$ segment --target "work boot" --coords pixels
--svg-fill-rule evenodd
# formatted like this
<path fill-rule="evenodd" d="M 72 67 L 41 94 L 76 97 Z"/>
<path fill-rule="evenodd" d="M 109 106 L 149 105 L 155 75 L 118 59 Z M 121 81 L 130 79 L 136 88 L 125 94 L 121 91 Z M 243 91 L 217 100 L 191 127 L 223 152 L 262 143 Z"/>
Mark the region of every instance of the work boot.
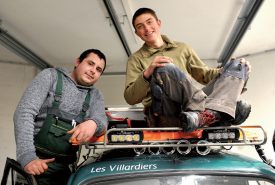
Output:
<path fill-rule="evenodd" d="M 248 117 L 251 111 L 251 105 L 247 102 L 245 100 L 241 100 L 237 102 L 235 114 L 235 118 L 233 118 L 228 114 L 224 113 L 220 113 L 220 115 L 221 119 L 217 122 L 213 123 L 211 126 L 217 127 L 224 126 L 239 125 L 243 123 Z"/>
<path fill-rule="evenodd" d="M 219 112 L 217 111 L 207 109 L 207 110 L 199 112 L 198 111 L 194 111 L 182 112 L 180 115 L 180 120 L 182 124 L 183 130 L 189 132 L 201 127 L 208 126 L 221 120 L 221 117 Z"/>
<path fill-rule="evenodd" d="M 235 114 L 235 119 L 230 120 L 229 123 L 231 123 L 233 125 L 239 125 L 243 123 L 248 117 L 251 111 L 251 106 L 248 102 L 244 100 L 241 100 L 237 102 Z"/>
<path fill-rule="evenodd" d="M 248 117 L 250 114 L 251 110 L 251 106 L 248 102 L 244 100 L 241 100 L 237 102 L 236 107 L 235 114 L 235 118 L 233 118 L 229 115 L 224 113 L 223 115 L 222 113 L 222 117 L 221 121 L 214 124 L 211 126 L 224 126 L 239 125 L 243 123 Z"/>

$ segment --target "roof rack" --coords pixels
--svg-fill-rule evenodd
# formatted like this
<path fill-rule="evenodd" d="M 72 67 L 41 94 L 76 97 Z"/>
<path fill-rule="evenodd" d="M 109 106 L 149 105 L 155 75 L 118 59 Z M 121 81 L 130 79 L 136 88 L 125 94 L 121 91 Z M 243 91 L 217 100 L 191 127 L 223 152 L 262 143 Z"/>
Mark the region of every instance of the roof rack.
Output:
<path fill-rule="evenodd" d="M 181 128 L 177 127 L 153 128 L 110 128 L 103 136 L 96 138 L 92 138 L 85 146 L 88 150 L 104 149 L 133 148 L 136 153 L 140 155 L 144 153 L 147 148 L 149 153 L 153 155 L 159 154 L 161 152 L 168 154 L 178 151 L 180 154 L 187 155 L 192 149 L 196 149 L 197 153 L 201 155 L 207 155 L 214 148 L 229 149 L 225 147 L 255 145 L 262 145 L 266 143 L 267 139 L 266 133 L 262 127 L 258 125 L 254 125 L 252 126 L 237 126 L 215 127 L 208 127 L 200 128 L 192 132 L 183 132 Z"/>

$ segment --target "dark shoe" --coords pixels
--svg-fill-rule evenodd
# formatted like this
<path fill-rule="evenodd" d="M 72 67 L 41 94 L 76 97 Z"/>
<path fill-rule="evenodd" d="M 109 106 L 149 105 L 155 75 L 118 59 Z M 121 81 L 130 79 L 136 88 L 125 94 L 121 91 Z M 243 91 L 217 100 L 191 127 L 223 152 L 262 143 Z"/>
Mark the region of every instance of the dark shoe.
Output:
<path fill-rule="evenodd" d="M 183 131 L 190 132 L 198 128 L 199 126 L 199 120 L 198 113 L 196 112 L 181 112 L 179 116 L 182 128 L 183 128 Z"/>
<path fill-rule="evenodd" d="M 195 111 L 183 112 L 180 114 L 180 122 L 181 120 L 183 130 L 189 132 L 201 127 L 208 126 L 216 122 L 220 121 L 221 117 L 219 112 L 211 110 L 207 110 L 199 112 Z"/>
<path fill-rule="evenodd" d="M 251 111 L 251 105 L 247 102 L 245 100 L 241 100 L 237 102 L 235 114 L 235 119 L 234 119 L 229 122 L 233 125 L 239 125 L 243 123 L 248 117 Z"/>
<path fill-rule="evenodd" d="M 220 126 L 224 126 L 239 125 L 243 123 L 249 116 L 251 111 L 251 105 L 247 102 L 245 100 L 241 100 L 237 102 L 235 114 L 235 119 L 234 119 L 229 115 L 225 113 L 221 113 L 221 120 L 211 125 L 212 126 L 218 127 Z"/>

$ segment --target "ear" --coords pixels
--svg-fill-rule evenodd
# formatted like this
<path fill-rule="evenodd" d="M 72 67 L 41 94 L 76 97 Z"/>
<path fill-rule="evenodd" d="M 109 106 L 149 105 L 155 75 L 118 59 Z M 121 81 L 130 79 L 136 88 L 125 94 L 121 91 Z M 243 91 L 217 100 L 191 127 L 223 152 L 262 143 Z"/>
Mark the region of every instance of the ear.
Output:
<path fill-rule="evenodd" d="M 78 57 L 75 61 L 75 67 L 77 67 L 80 63 L 80 59 Z"/>
<path fill-rule="evenodd" d="M 161 20 L 159 19 L 158 18 L 157 22 L 160 28 L 161 24 Z"/>

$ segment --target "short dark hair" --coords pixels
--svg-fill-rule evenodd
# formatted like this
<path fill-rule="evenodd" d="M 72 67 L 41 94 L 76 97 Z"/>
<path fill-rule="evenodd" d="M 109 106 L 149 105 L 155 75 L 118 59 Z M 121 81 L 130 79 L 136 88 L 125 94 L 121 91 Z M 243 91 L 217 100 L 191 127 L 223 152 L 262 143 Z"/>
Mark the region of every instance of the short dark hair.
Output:
<path fill-rule="evenodd" d="M 158 19 L 158 18 L 155 11 L 149 8 L 147 8 L 143 7 L 145 8 L 140 8 L 135 12 L 133 16 L 132 23 L 133 27 L 135 28 L 135 27 L 134 23 L 137 17 L 143 14 L 149 13 L 149 14 L 153 15 L 156 19 L 157 21 Z"/>
<path fill-rule="evenodd" d="M 81 53 L 80 57 L 79 55 L 79 61 L 81 62 L 91 53 L 92 53 L 96 54 L 99 58 L 104 60 L 104 64 L 105 64 L 103 69 L 102 72 L 103 73 L 106 67 L 106 58 L 105 56 L 100 50 L 96 49 L 88 49 Z"/>

